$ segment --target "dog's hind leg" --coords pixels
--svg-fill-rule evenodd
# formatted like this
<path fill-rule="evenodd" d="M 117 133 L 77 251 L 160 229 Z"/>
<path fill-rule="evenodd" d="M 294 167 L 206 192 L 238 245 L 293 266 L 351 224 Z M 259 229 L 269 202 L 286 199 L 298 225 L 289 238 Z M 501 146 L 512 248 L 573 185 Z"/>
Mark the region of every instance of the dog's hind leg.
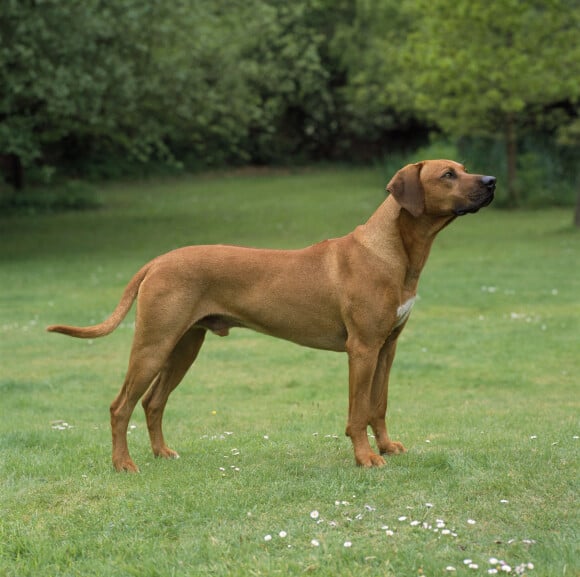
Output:
<path fill-rule="evenodd" d="M 112 437 L 112 458 L 114 467 L 118 471 L 138 472 L 138 468 L 132 460 L 129 453 L 127 441 L 127 431 L 130 418 L 137 403 L 159 373 L 162 367 L 157 363 L 157 359 L 152 350 L 144 349 L 136 354 L 132 354 L 128 370 L 122 388 L 110 406 L 110 410 Z"/>
<path fill-rule="evenodd" d="M 173 390 L 177 387 L 196 358 L 204 341 L 206 330 L 202 328 L 190 328 L 175 346 L 162 369 L 143 398 L 142 403 L 145 412 L 152 450 L 155 456 L 166 458 L 179 458 L 178 453 L 170 449 L 165 443 L 162 428 L 163 413 L 169 396 Z"/>
<path fill-rule="evenodd" d="M 138 320 L 127 372 L 122 388 L 111 405 L 110 410 L 113 448 L 112 455 L 113 465 L 117 471 L 137 472 L 138 468 L 132 460 L 129 453 L 127 441 L 127 430 L 130 418 L 137 403 L 158 377 L 162 371 L 174 349 L 178 338 L 159 336 L 170 334 L 166 327 L 152 326 L 147 330 L 139 327 L 147 324 Z"/>

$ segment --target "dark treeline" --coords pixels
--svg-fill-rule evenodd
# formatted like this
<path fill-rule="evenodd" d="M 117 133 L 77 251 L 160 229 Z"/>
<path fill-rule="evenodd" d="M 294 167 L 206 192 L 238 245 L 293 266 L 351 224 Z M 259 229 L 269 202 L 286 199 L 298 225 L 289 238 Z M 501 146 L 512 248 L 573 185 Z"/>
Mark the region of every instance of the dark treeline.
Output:
<path fill-rule="evenodd" d="M 504 166 L 511 204 L 520 202 L 525 179 L 517 172 L 535 165 L 534 157 L 552 159 L 549 173 L 571 182 L 578 159 L 580 132 L 578 101 L 580 94 L 580 6 L 577 1 L 459 0 L 209 0 L 3 0 L 0 10 L 0 151 L 5 181 L 17 188 L 34 179 L 48 182 L 62 175 L 82 178 L 120 176 L 140 167 L 162 165 L 193 170 L 240 164 L 297 164 L 321 161 L 370 161 L 416 147 L 435 133 L 459 145 L 460 150 L 494 151 Z"/>

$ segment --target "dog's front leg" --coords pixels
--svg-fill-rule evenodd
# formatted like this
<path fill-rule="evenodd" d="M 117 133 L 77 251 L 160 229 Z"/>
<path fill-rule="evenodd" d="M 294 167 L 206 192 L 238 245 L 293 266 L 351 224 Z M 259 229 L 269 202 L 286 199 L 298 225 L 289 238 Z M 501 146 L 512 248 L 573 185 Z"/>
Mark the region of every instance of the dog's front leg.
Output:
<path fill-rule="evenodd" d="M 364 467 L 381 466 L 385 464 L 384 458 L 372 451 L 368 437 L 367 429 L 371 421 L 371 400 L 373 384 L 381 347 L 371 346 L 352 341 L 346 344 L 349 360 L 349 412 L 346 433 L 352 440 L 357 465 Z"/>
<path fill-rule="evenodd" d="M 375 435 L 377 446 L 381 454 L 397 454 L 405 452 L 405 447 L 399 442 L 390 440 L 387 430 L 386 421 L 389 376 L 395 354 L 398 334 L 393 338 L 388 339 L 380 353 L 374 378 L 371 396 L 371 426 Z"/>

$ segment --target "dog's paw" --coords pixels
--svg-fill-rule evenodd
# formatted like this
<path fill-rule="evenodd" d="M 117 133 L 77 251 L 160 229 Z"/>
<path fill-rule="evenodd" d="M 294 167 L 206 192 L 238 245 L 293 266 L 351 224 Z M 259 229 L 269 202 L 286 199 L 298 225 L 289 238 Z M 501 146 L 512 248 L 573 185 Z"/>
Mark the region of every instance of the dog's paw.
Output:
<path fill-rule="evenodd" d="M 407 452 L 402 443 L 395 441 L 388 441 L 385 445 L 380 448 L 381 455 L 395 455 Z"/>
<path fill-rule="evenodd" d="M 180 458 L 180 455 L 175 451 L 167 447 L 163 447 L 163 448 L 155 452 L 155 456 L 160 458 L 169 459 L 173 459 L 175 460 Z"/>
<path fill-rule="evenodd" d="M 381 467 L 385 465 L 386 463 L 385 459 L 381 456 L 371 451 L 370 451 L 364 455 L 356 455 L 355 457 L 357 465 L 364 468 Z"/>
<path fill-rule="evenodd" d="M 113 461 L 114 468 L 118 472 L 139 473 L 139 469 L 135 463 L 129 458 L 128 459 L 116 461 Z"/>

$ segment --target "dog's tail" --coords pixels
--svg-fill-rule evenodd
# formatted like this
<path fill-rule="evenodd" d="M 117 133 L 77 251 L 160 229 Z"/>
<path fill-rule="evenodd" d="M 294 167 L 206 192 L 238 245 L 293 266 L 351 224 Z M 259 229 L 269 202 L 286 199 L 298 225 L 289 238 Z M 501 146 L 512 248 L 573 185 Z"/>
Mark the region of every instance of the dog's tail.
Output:
<path fill-rule="evenodd" d="M 60 333 L 79 338 L 95 338 L 105 336 L 109 334 L 115 330 L 126 316 L 138 294 L 139 288 L 145 277 L 151 265 L 151 261 L 135 274 L 126 287 L 120 300 L 117 306 L 110 316 L 100 324 L 84 327 L 80 327 L 64 325 L 52 325 L 47 327 L 46 331 Z"/>

